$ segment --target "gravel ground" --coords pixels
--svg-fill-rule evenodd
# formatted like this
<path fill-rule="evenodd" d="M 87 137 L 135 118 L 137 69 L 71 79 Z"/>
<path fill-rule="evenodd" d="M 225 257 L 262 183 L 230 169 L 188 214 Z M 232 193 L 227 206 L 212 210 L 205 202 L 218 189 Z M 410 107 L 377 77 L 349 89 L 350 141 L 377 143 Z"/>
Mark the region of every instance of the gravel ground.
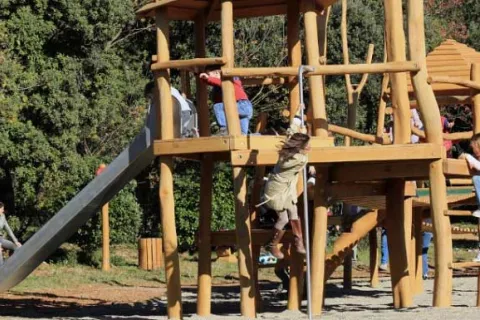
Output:
<path fill-rule="evenodd" d="M 366 282 L 355 282 L 352 290 L 344 293 L 339 285 L 328 283 L 326 303 L 322 319 L 388 319 L 413 319 L 417 320 L 428 319 L 453 319 L 463 320 L 480 319 L 479 310 L 475 308 L 477 291 L 477 277 L 472 277 L 454 278 L 453 304 L 451 308 L 430 308 L 432 301 L 433 280 L 425 280 L 425 291 L 414 299 L 414 307 L 397 311 L 392 308 L 392 301 L 390 281 L 386 279 L 375 289 L 370 288 Z M 33 319 L 124 319 L 135 320 L 152 319 L 165 320 L 167 316 L 156 316 L 166 313 L 165 297 L 156 298 L 143 302 L 119 304 L 85 305 L 68 303 L 59 298 L 55 300 L 46 302 L 42 300 L 39 293 L 39 299 L 30 301 L 11 300 L 10 306 L 4 300 L 0 306 L 0 314 L 2 319 L 16 319 L 20 320 Z M 184 288 L 183 297 L 185 319 L 215 319 L 243 319 L 238 315 L 239 303 L 238 288 L 230 286 L 214 287 L 212 295 L 212 312 L 217 315 L 206 318 L 202 318 L 195 315 L 196 292 L 195 288 Z M 274 296 L 274 285 L 267 283 L 262 286 L 262 293 L 265 304 L 265 312 L 258 314 L 259 319 L 275 320 L 308 319 L 307 314 L 300 312 L 285 311 L 286 301 Z"/>

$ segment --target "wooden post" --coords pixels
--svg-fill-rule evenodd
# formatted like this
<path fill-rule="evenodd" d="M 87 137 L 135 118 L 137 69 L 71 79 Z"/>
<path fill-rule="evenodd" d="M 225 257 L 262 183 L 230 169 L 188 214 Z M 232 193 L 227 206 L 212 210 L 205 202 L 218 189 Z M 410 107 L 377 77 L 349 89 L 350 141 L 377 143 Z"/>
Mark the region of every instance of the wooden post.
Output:
<path fill-rule="evenodd" d="M 369 232 L 369 238 L 370 260 L 370 283 L 372 288 L 374 288 L 378 287 L 379 283 L 379 270 L 378 247 L 378 239 L 377 228 L 375 228 Z"/>
<path fill-rule="evenodd" d="M 110 262 L 110 251 L 109 249 L 110 239 L 109 216 L 109 203 L 104 204 L 101 209 L 102 217 L 102 271 L 109 271 L 111 267 Z M 96 174 L 97 175 L 101 174 L 106 168 L 105 164 L 100 164 L 99 168 L 97 169 Z"/>
<path fill-rule="evenodd" d="M 413 302 L 410 285 L 410 279 L 408 273 L 408 266 L 411 232 L 411 217 L 406 210 L 404 201 L 405 183 L 403 179 L 388 180 L 388 183 L 391 188 L 387 188 L 387 227 L 389 251 L 397 253 L 390 256 L 390 265 L 395 308 L 411 306 Z M 410 107 L 407 86 L 407 78 L 405 73 L 390 73 L 392 102 L 395 122 L 394 123 L 395 129 L 394 144 L 404 144 L 410 142 Z M 387 57 L 388 62 L 406 61 L 405 38 L 403 27 L 403 12 L 401 0 L 384 0 L 385 16 L 385 26 Z"/>
<path fill-rule="evenodd" d="M 233 27 L 233 7 L 232 0 L 222 0 L 221 9 L 222 46 L 223 58 L 227 60 L 222 69 L 227 68 L 234 68 L 234 42 L 233 38 L 234 34 Z M 241 131 L 234 88 L 233 78 L 226 79 L 222 78 L 222 85 L 223 99 L 229 135 L 240 135 Z"/>
<path fill-rule="evenodd" d="M 390 62 L 406 61 L 405 38 L 403 27 L 403 14 L 402 3 L 397 0 L 384 0 L 385 16 L 385 28 L 387 56 L 387 61 Z M 396 143 L 410 143 L 410 106 L 407 87 L 407 78 L 405 73 L 392 73 L 390 76 L 391 86 L 392 104 L 394 113 L 395 137 Z"/>
<path fill-rule="evenodd" d="M 316 171 L 317 175 L 315 189 L 313 226 L 312 230 L 313 238 L 311 252 L 311 285 L 312 293 L 311 310 L 313 315 L 317 315 L 321 314 L 323 305 L 324 285 L 325 254 L 326 246 L 327 218 L 327 210 L 328 206 L 326 188 L 328 181 L 328 167 L 317 166 Z M 309 79 L 310 95 L 310 107 L 312 118 L 313 130 L 313 134 L 324 138 L 328 137 L 324 85 L 323 76 L 311 76 Z M 304 25 L 305 23 L 305 36 L 307 59 L 308 64 L 312 66 L 319 66 L 319 41 L 317 30 L 317 13 L 313 1 L 307 1 L 305 4 Z M 328 21 L 328 10 L 320 18 L 320 23 Z M 323 43 L 327 40 L 323 37 L 320 41 Z"/>
<path fill-rule="evenodd" d="M 480 90 L 471 89 L 471 96 L 473 108 L 473 117 L 474 115 L 473 124 L 473 131 L 475 134 L 480 133 Z M 473 63 L 471 67 L 471 81 L 475 82 L 480 84 L 480 64 Z M 477 307 L 480 307 L 480 267 L 478 271 L 477 282 Z M 480 220 L 478 224 L 478 229 L 479 239 L 480 241 Z"/>
<path fill-rule="evenodd" d="M 289 60 L 290 66 L 297 67 L 301 66 L 302 59 L 301 44 L 299 36 L 300 28 L 300 6 L 299 1 L 293 0 L 288 0 L 287 5 L 287 36 Z M 287 307 L 288 310 L 299 310 L 301 306 L 301 302 L 303 297 L 303 284 L 304 257 L 296 252 L 295 247 L 291 245 L 290 273 L 289 292 Z M 298 108 L 300 101 L 300 90 L 297 77 L 289 77 L 289 83 L 290 121 L 300 111 Z M 303 189 L 303 180 L 301 175 L 297 187 L 297 191 L 299 186 Z"/>
<path fill-rule="evenodd" d="M 387 214 L 386 218 L 388 242 L 390 265 L 393 293 L 394 308 L 408 307 L 412 305 L 412 298 L 410 288 L 410 279 L 408 275 L 408 252 L 406 242 L 407 242 L 405 229 L 407 220 L 405 216 L 406 213 L 404 209 L 405 205 L 404 199 L 405 183 L 403 179 L 391 179 L 387 181 L 386 210 Z"/>
<path fill-rule="evenodd" d="M 351 290 L 352 288 L 352 277 L 353 257 L 354 251 L 352 247 L 352 250 L 348 253 L 346 255 L 343 262 L 343 289 L 346 290 Z M 344 232 L 350 233 L 351 231 L 351 224 L 347 225 L 346 226 L 344 222 L 343 226 Z"/>
<path fill-rule="evenodd" d="M 300 12 L 299 1 L 295 0 L 288 0 L 287 5 L 287 38 L 288 46 L 289 64 L 293 67 L 300 67 L 302 58 L 301 44 L 299 36 L 300 24 L 299 17 L 300 19 Z M 300 101 L 300 90 L 297 77 L 289 77 L 289 87 L 290 121 L 293 119 L 297 112 Z"/>
<path fill-rule="evenodd" d="M 160 157 L 160 180 L 159 195 L 160 199 L 164 249 L 165 253 L 165 270 L 167 287 L 168 313 L 169 318 L 182 318 L 182 311 L 179 256 L 175 220 L 175 214 L 173 190 L 173 157 L 170 156 Z M 173 104 L 171 95 L 170 80 L 169 74 L 167 70 L 155 71 L 157 93 L 156 95 L 159 99 L 156 105 L 160 107 L 161 121 L 161 139 L 174 139 L 173 118 Z M 170 60 L 169 49 L 169 24 L 167 8 L 163 7 L 156 10 L 157 44 L 157 62 L 166 62 Z"/>
<path fill-rule="evenodd" d="M 423 250 L 423 234 L 422 230 L 423 216 L 423 208 L 419 207 L 414 209 L 414 234 L 416 242 L 415 243 L 415 267 L 416 265 L 415 280 L 414 293 L 418 294 L 423 292 L 423 262 L 422 258 Z"/>
<path fill-rule="evenodd" d="M 448 209 L 447 202 L 447 192 L 442 160 L 438 160 L 431 163 L 429 169 L 431 214 L 433 223 L 435 254 L 435 276 L 433 306 L 446 307 L 451 305 L 452 283 L 452 271 L 449 267 L 453 260 L 452 240 L 450 218 L 443 213 Z M 408 28 L 410 56 L 412 60 L 418 64 L 421 70 L 411 74 L 412 81 L 425 129 L 426 138 L 429 143 L 443 144 L 440 114 L 437 102 L 433 91 L 427 80 L 423 0 L 408 0 Z"/>
<path fill-rule="evenodd" d="M 383 75 L 382 83 L 382 87 L 381 91 L 380 100 L 378 111 L 377 128 L 376 134 L 377 138 L 379 138 L 383 137 L 383 132 L 385 125 L 385 119 L 386 109 L 387 99 L 385 98 L 385 94 L 388 87 L 389 81 L 389 74 L 387 73 Z"/>
<path fill-rule="evenodd" d="M 319 75 L 315 75 L 310 77 L 309 76 L 310 98 L 310 107 L 312 111 L 313 119 L 314 136 L 328 137 L 328 133 L 324 89 L 323 76 Z M 317 30 L 317 12 L 316 12 L 313 1 L 308 1 L 305 3 L 306 9 L 304 16 L 305 24 L 305 36 L 307 59 L 308 64 L 312 66 L 319 66 L 319 40 Z M 325 20 L 327 19 L 326 12 L 322 16 Z M 326 39 L 319 39 L 323 42 Z"/>
<path fill-rule="evenodd" d="M 252 318 L 256 316 L 255 303 L 255 282 L 253 270 L 251 234 L 251 224 L 248 206 L 246 202 L 246 170 L 241 167 L 233 167 L 234 183 L 236 218 L 236 231 L 238 250 L 238 257 L 240 285 L 241 312 L 242 316 Z M 225 68 L 234 68 L 233 13 L 233 5 L 231 0 L 222 0 L 221 8 L 222 46 L 223 58 L 226 59 Z M 235 136 L 241 134 L 240 126 L 235 96 L 234 85 L 232 79 L 222 79 L 223 100 L 226 113 L 229 134 Z"/>
<path fill-rule="evenodd" d="M 199 241 L 198 284 L 198 289 L 197 314 L 202 317 L 208 317 L 211 313 L 211 289 L 212 285 L 211 272 L 211 229 L 212 205 L 213 171 L 214 163 L 212 157 L 208 155 L 204 155 L 201 162 L 201 181 L 200 200 Z M 208 100 L 206 84 L 197 77 L 196 82 L 196 89 L 197 105 L 199 112 L 199 126 L 200 136 L 205 137 L 210 135 L 210 125 Z M 206 36 L 205 31 L 206 25 L 205 16 L 200 13 L 195 22 L 195 43 L 196 57 L 201 58 L 205 57 L 206 50 L 205 49 Z"/>
<path fill-rule="evenodd" d="M 145 270 L 147 270 L 147 250 L 146 239 L 139 239 L 139 265 L 140 269 Z"/>
<path fill-rule="evenodd" d="M 408 276 L 410 283 L 409 287 L 411 295 L 413 295 L 415 286 L 415 250 L 412 225 L 413 225 L 413 197 L 407 197 L 404 201 L 404 212 L 405 244 L 407 251 L 408 272 Z M 407 182 L 408 184 L 413 182 Z"/>
<path fill-rule="evenodd" d="M 315 194 L 314 203 L 314 209 L 311 258 L 311 282 L 312 295 L 311 308 L 313 315 L 320 315 L 322 311 L 324 299 L 325 260 L 328 214 L 327 216 L 328 206 L 328 195 L 326 189 L 328 181 L 328 167 L 316 166 L 316 173 Z"/>

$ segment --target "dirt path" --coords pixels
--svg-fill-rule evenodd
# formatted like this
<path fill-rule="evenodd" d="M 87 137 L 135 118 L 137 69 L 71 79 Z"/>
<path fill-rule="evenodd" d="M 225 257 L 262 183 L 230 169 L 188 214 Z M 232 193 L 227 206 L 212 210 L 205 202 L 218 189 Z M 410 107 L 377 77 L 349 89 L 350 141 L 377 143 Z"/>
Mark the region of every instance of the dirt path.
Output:
<path fill-rule="evenodd" d="M 11 293 L 0 295 L 0 314 L 3 319 L 125 319 L 135 320 L 146 319 L 167 319 L 165 293 L 162 289 L 149 287 L 125 287 L 97 285 L 59 290 L 52 290 L 47 292 Z M 355 282 L 352 290 L 343 294 L 340 285 L 328 284 L 325 311 L 321 319 L 397 319 L 414 320 L 449 319 L 467 320 L 479 318 L 478 309 L 474 307 L 476 301 L 477 279 L 473 277 L 454 279 L 453 308 L 430 308 L 432 299 L 433 279 L 425 282 L 426 291 L 415 298 L 415 307 L 407 310 L 395 311 L 391 306 L 390 280 L 382 281 L 380 287 L 375 289 L 370 288 L 366 282 Z M 238 319 L 239 299 L 237 286 L 228 286 L 214 287 L 212 295 L 212 312 L 216 314 L 208 319 Z M 285 311 L 286 300 L 274 295 L 275 284 L 267 282 L 262 284 L 262 293 L 265 303 L 265 312 L 259 314 L 257 318 L 270 320 L 307 319 L 305 313 Z M 196 288 L 186 287 L 183 291 L 183 302 L 186 319 L 201 319 L 195 315 Z"/>

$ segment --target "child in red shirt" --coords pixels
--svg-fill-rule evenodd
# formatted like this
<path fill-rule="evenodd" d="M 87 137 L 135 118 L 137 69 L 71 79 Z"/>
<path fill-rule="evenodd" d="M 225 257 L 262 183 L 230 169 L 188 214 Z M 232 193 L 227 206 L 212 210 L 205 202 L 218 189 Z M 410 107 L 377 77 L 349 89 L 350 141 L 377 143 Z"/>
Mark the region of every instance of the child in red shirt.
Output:
<path fill-rule="evenodd" d="M 219 135 L 224 135 L 228 134 L 227 125 L 224 106 L 222 98 L 221 81 L 220 69 L 209 70 L 208 73 L 201 73 L 199 77 L 209 85 L 213 86 L 213 99 L 214 103 L 213 108 L 217 122 L 220 128 Z M 236 99 L 242 134 L 247 135 L 249 130 L 249 122 L 253 115 L 253 107 L 244 90 L 240 79 L 233 78 Z"/>

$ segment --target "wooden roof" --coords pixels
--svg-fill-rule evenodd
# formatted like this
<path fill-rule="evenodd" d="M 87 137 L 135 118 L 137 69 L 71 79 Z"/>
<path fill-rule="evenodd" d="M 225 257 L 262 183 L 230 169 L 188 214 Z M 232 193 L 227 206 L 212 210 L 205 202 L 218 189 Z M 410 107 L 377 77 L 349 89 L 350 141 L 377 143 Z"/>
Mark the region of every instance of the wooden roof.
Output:
<path fill-rule="evenodd" d="M 162 7 L 167 7 L 169 18 L 171 20 L 194 20 L 197 15 L 202 12 L 206 15 L 208 20 L 219 20 L 220 16 L 221 0 L 152 0 L 152 2 L 144 6 L 137 11 L 137 17 L 142 18 L 154 15 L 155 9 Z M 287 0 L 232 0 L 234 17 L 235 18 L 257 17 L 262 16 L 282 15 L 287 13 Z M 337 0 L 316 0 L 320 3 L 327 7 Z"/>
<path fill-rule="evenodd" d="M 433 77 L 438 76 L 458 77 L 465 80 L 470 80 L 470 71 L 472 63 L 480 63 L 480 53 L 469 47 L 464 44 L 459 43 L 454 40 L 448 39 L 442 43 L 436 48 L 428 54 L 426 59 L 428 75 Z M 470 92 L 470 89 L 457 85 L 451 84 L 434 83 L 432 86 L 436 96 L 469 96 Z M 409 92 L 413 92 L 410 77 L 408 75 L 408 88 Z"/>

